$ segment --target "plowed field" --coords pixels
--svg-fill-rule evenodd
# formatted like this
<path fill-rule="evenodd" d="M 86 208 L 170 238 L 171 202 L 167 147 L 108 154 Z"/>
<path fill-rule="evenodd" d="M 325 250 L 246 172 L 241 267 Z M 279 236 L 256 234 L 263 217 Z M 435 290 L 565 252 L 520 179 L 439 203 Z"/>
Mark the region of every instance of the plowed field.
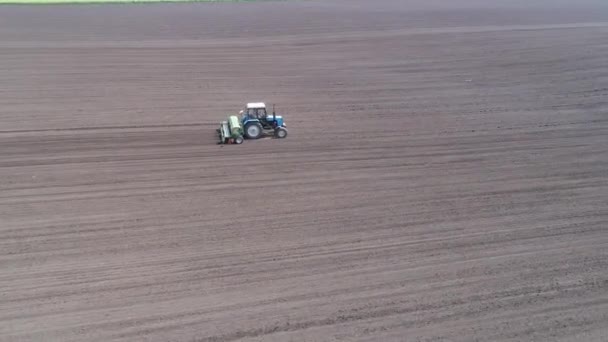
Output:
<path fill-rule="evenodd" d="M 536 2 L 529 9 L 507 1 L 497 10 L 480 1 L 457 0 L 444 7 L 439 2 L 334 0 L 253 3 L 0 7 L 0 341 L 604 341 L 608 340 L 608 10 L 601 2 L 566 7 Z M 215 128 L 249 101 L 274 102 L 290 128 L 287 140 L 265 139 L 227 146 L 216 145 Z"/>

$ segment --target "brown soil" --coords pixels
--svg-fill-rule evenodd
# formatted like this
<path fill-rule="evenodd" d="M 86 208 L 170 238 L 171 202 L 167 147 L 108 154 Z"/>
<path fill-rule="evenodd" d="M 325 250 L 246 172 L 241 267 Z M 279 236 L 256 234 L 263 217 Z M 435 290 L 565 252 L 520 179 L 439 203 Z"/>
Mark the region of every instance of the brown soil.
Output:
<path fill-rule="evenodd" d="M 494 10 L 481 1 L 459 0 L 446 7 L 412 1 L 331 1 L 265 3 L 26 7 L 0 7 L 0 341 L 306 341 L 606 341 L 608 329 L 608 8 L 590 1 L 575 8 L 538 3 L 526 9 L 510 4 Z M 216 146 L 215 126 L 250 100 L 277 103 L 277 110 L 286 117 L 290 135 L 286 140 L 265 139 L 232 146 Z"/>

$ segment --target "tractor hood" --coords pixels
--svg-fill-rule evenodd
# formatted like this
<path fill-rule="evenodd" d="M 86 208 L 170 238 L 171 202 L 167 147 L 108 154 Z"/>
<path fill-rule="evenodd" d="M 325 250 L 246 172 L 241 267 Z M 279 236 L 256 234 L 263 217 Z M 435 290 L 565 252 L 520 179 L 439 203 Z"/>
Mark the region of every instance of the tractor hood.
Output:
<path fill-rule="evenodd" d="M 282 116 L 278 115 L 275 116 L 271 115 L 267 115 L 266 120 L 269 122 L 276 120 L 277 127 L 278 126 L 286 127 Z"/>
<path fill-rule="evenodd" d="M 279 115 L 274 116 L 270 115 L 266 115 L 266 121 L 271 122 L 275 121 L 276 119 L 276 125 L 280 127 L 286 127 L 284 120 L 283 122 L 283 117 Z"/>

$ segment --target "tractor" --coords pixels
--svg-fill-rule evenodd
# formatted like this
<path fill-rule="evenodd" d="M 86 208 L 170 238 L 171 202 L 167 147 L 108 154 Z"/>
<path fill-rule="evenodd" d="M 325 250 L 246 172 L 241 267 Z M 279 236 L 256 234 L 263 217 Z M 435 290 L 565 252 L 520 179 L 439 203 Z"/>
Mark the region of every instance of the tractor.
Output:
<path fill-rule="evenodd" d="M 248 103 L 246 108 L 240 112 L 241 118 L 241 122 L 243 127 L 245 137 L 249 139 L 258 139 L 265 135 L 272 135 L 277 138 L 281 139 L 286 137 L 288 133 L 282 116 L 276 115 L 273 105 L 272 115 L 267 112 L 265 103 L 260 102 L 258 103 Z"/>

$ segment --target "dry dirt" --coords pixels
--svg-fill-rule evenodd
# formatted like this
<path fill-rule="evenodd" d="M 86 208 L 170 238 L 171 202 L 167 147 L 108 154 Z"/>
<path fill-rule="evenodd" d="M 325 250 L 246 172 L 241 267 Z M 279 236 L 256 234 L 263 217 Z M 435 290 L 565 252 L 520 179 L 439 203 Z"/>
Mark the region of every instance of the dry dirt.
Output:
<path fill-rule="evenodd" d="M 497 1 L 498 10 L 481 1 L 459 0 L 443 6 L 437 1 L 343 1 L 307 2 L 28 7 L 0 7 L 0 341 L 14 341 L 607 341 L 608 333 L 608 8 L 598 1 L 567 8 L 534 1 L 525 10 L 519 2 Z M 214 131 L 219 121 L 254 99 L 276 103 L 291 132 L 286 140 L 247 141 L 241 146 L 217 146 Z"/>

